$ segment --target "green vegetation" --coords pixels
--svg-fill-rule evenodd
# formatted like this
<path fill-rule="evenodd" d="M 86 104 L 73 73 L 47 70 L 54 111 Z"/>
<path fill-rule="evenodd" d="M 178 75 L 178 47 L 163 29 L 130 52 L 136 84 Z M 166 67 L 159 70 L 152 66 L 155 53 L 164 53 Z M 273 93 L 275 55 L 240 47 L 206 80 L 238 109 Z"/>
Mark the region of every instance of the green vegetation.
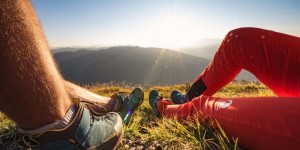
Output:
<path fill-rule="evenodd" d="M 176 120 L 163 118 L 163 119 L 156 118 L 148 102 L 149 92 L 153 89 L 158 90 L 164 97 L 168 99 L 171 91 L 174 89 L 185 91 L 185 85 L 175 85 L 171 86 L 161 86 L 143 87 L 145 90 L 145 99 L 143 103 L 135 113 L 131 121 L 128 126 L 125 126 L 125 133 L 123 143 L 119 148 L 120 150 L 133 149 L 200 149 L 240 149 L 237 144 L 238 139 L 232 139 L 231 137 L 227 137 L 225 133 L 220 126 L 217 128 L 211 128 L 212 122 L 203 123 L 198 120 L 180 122 Z M 249 82 L 241 83 L 232 83 L 223 88 L 213 96 L 224 97 L 246 97 L 269 96 L 275 95 L 268 88 L 263 85 Z M 85 87 L 98 94 L 106 96 L 110 96 L 117 92 L 130 92 L 134 87 L 128 84 L 98 84 L 100 85 L 86 86 Z M 4 134 L 12 132 L 16 130 L 13 122 L 8 119 L 4 114 L 0 114 L 0 134 Z"/>

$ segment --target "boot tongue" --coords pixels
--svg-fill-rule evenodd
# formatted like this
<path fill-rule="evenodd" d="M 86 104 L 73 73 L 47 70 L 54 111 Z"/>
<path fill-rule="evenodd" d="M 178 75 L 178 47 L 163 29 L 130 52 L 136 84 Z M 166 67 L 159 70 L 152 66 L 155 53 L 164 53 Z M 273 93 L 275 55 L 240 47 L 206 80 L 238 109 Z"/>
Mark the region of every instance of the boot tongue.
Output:
<path fill-rule="evenodd" d="M 123 93 L 117 93 L 111 96 L 111 98 L 115 100 L 115 103 L 113 109 L 114 112 L 119 112 L 122 110 L 122 106 L 123 100 L 124 102 L 126 97 L 121 94 L 125 94 Z"/>
<path fill-rule="evenodd" d="M 113 109 L 114 112 L 119 112 L 121 109 L 122 103 L 120 99 L 116 98 L 115 99 L 115 103 Z"/>

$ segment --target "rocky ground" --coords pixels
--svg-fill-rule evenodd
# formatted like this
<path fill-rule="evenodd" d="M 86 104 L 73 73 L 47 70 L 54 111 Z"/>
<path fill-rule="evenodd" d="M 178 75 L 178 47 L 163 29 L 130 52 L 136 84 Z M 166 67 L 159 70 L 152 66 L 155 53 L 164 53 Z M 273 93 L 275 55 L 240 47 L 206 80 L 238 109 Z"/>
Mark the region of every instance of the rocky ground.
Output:
<path fill-rule="evenodd" d="M 160 143 L 157 141 L 150 142 L 139 140 L 135 141 L 128 139 L 126 139 L 124 138 L 121 145 L 117 148 L 120 150 L 157 150 L 168 149 L 168 147 L 169 147 L 167 143 Z M 15 136 L 13 134 L 9 134 L 0 137 L 0 149 L 3 150 L 26 150 L 26 148 L 18 146 L 14 139 Z"/>

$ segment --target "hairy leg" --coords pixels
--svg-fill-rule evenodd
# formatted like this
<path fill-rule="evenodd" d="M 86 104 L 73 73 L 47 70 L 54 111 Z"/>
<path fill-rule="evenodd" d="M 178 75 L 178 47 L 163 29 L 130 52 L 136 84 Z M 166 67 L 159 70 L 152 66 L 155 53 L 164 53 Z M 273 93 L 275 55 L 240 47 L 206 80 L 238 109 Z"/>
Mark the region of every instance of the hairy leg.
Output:
<path fill-rule="evenodd" d="M 84 100 L 84 101 L 88 101 L 88 102 L 97 104 L 97 105 L 105 107 L 105 108 L 108 112 L 115 111 L 119 109 L 121 104 L 116 101 L 115 99 L 108 97 L 101 96 L 91 92 L 90 91 L 72 83 L 67 81 L 64 82 L 65 86 L 68 93 L 71 97 L 80 98 Z"/>
<path fill-rule="evenodd" d="M 17 125 L 24 129 L 33 129 L 53 122 L 62 118 L 65 114 L 71 103 L 64 86 L 63 80 L 57 69 L 56 65 L 52 57 L 47 43 L 45 37 L 30 1 L 26 0 L 22 1 L 12 0 L 0 0 L 0 47 L 1 51 L 0 56 L 0 110 L 17 123 Z"/>
<path fill-rule="evenodd" d="M 34 11 L 29 1 L 10 1 L 6 0 L 0 2 L 0 42 L 0 49 L 3 51 L 0 54 L 0 60 L 2 61 L 0 65 L 0 83 L 0 109 L 17 123 L 22 129 L 32 129 L 47 124 L 51 123 L 63 117 L 70 105 L 70 101 L 68 95 L 72 97 L 80 97 L 86 101 L 100 105 L 105 107 L 107 111 L 112 111 L 117 109 L 120 107 L 116 100 L 106 97 L 100 96 L 70 82 L 63 80 L 57 69 L 50 52 L 44 35 Z"/>

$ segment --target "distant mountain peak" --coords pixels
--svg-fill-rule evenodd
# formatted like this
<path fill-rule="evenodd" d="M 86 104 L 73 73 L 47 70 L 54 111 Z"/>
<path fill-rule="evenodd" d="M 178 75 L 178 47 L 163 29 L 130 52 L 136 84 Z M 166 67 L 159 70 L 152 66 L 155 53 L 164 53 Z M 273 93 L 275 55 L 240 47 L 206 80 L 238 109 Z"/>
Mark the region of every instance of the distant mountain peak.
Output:
<path fill-rule="evenodd" d="M 209 64 L 210 60 L 193 55 L 162 48 L 146 48 L 135 46 L 115 46 L 117 47 L 101 48 L 97 50 L 78 49 L 77 51 L 73 50 L 55 53 L 54 54 L 63 75 L 67 79 L 77 83 L 85 84 L 89 84 L 98 82 L 103 83 L 112 81 L 121 82 L 125 81 L 137 84 L 157 85 L 158 84 L 176 84 L 188 82 L 192 82 Z M 238 79 L 245 80 L 255 80 L 254 76 L 248 73 L 243 72 Z"/>

